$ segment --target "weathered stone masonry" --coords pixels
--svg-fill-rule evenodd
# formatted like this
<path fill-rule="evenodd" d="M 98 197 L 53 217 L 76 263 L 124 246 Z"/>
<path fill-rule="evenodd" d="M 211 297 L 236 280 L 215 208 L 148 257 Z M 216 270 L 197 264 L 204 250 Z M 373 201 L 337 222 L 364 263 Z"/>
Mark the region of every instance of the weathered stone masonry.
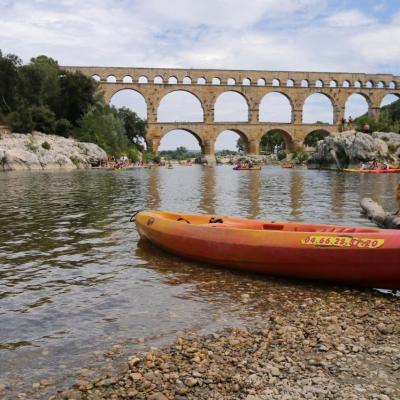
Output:
<path fill-rule="evenodd" d="M 198 140 L 204 155 L 210 158 L 214 158 L 214 146 L 217 136 L 224 130 L 236 131 L 244 139 L 249 154 L 258 155 L 260 141 L 263 135 L 274 128 L 282 131 L 288 146 L 301 145 L 308 134 L 319 129 L 331 135 L 338 131 L 338 125 L 345 114 L 345 104 L 349 96 L 356 93 L 362 95 L 367 101 L 370 115 L 376 117 L 379 113 L 382 100 L 387 94 L 394 94 L 400 97 L 400 76 L 384 74 L 277 71 L 216 70 L 206 69 L 129 68 L 121 67 L 70 67 L 63 68 L 70 71 L 79 71 L 84 74 L 98 79 L 106 101 L 110 102 L 113 95 L 124 89 L 135 90 L 143 96 L 147 105 L 148 132 L 146 139 L 148 146 L 156 152 L 163 136 L 173 129 L 181 129 L 192 133 Z M 204 118 L 203 122 L 181 122 L 175 123 L 157 122 L 157 110 L 161 100 L 167 94 L 178 90 L 189 92 L 198 98 L 203 109 Z M 246 99 L 249 111 L 248 122 L 214 122 L 214 105 L 219 95 L 228 91 L 234 91 L 240 94 Z M 259 106 L 263 97 L 270 92 L 281 93 L 287 97 L 292 107 L 291 123 L 272 123 L 259 121 Z M 303 123 L 303 106 L 307 98 L 314 93 L 322 93 L 330 99 L 334 112 L 334 123 L 329 125 L 307 124 Z"/>

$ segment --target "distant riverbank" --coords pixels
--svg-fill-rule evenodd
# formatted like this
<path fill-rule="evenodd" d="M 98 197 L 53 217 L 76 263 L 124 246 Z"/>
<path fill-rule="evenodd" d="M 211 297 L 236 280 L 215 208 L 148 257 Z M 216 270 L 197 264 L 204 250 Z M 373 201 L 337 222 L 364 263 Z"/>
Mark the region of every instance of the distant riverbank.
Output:
<path fill-rule="evenodd" d="M 93 143 L 89 143 L 79 142 L 74 139 L 66 138 L 61 136 L 44 134 L 37 132 L 30 134 L 2 133 L 0 137 L 0 171 L 41 170 L 88 168 L 94 166 L 98 166 L 107 161 L 107 155 L 103 149 Z"/>

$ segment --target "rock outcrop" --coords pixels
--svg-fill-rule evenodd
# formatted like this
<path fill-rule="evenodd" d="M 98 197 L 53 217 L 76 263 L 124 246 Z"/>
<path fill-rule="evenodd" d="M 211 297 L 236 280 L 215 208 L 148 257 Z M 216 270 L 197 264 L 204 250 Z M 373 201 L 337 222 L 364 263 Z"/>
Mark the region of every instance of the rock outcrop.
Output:
<path fill-rule="evenodd" d="M 103 162 L 107 160 L 107 155 L 104 150 L 95 144 L 79 142 L 73 139 L 52 135 L 35 132 L 29 135 L 13 133 L 9 134 L 3 134 L 0 138 L 0 170 L 6 171 L 21 170 L 67 169 L 82 168 L 88 168 L 99 165 Z"/>
<path fill-rule="evenodd" d="M 338 169 L 352 167 L 358 167 L 361 162 L 366 162 L 375 160 L 397 164 L 400 162 L 400 134 L 396 133 L 375 132 L 370 134 L 352 131 L 349 131 L 329 136 L 318 142 L 315 153 L 311 155 L 308 161 L 309 168 Z"/>

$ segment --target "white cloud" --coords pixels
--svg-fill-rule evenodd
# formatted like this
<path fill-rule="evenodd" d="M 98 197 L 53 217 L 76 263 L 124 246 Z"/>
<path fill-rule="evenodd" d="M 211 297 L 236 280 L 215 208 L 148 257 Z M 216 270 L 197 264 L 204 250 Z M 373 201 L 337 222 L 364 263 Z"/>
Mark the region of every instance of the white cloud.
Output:
<path fill-rule="evenodd" d="M 40 54 L 46 54 L 58 60 L 61 65 L 93 65 L 238 69 L 385 72 L 400 73 L 400 12 L 383 22 L 363 11 L 348 7 L 337 12 L 327 0 L 190 0 L 85 0 L 61 0 L 54 2 L 47 0 L 0 0 L 0 47 L 3 51 L 17 54 L 26 61 Z"/>
<path fill-rule="evenodd" d="M 332 27 L 341 28 L 352 28 L 369 25 L 375 24 L 377 21 L 373 18 L 365 14 L 358 10 L 353 9 L 351 10 L 344 10 L 332 15 L 326 19 L 327 24 Z"/>
<path fill-rule="evenodd" d="M 373 31 L 362 32 L 355 35 L 351 40 L 352 45 L 364 59 L 370 63 L 378 62 L 382 64 L 390 63 L 397 64 L 397 69 L 400 65 L 400 48 L 399 44 L 400 38 L 400 26 L 387 26 L 378 28 Z"/>

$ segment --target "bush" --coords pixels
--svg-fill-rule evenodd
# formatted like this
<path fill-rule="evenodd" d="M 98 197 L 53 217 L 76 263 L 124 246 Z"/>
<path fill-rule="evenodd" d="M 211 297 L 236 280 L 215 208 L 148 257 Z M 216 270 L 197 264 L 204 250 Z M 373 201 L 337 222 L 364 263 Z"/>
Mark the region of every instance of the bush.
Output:
<path fill-rule="evenodd" d="M 66 119 L 64 118 L 60 118 L 62 119 L 57 120 L 55 124 L 55 131 L 54 129 L 55 134 L 60 136 L 67 137 L 72 133 L 73 127 L 71 123 Z"/>
<path fill-rule="evenodd" d="M 23 133 L 31 133 L 34 128 L 34 123 L 32 117 L 32 111 L 28 108 L 23 108 L 10 113 L 7 117 L 7 121 L 12 131 L 12 132 Z"/>
<path fill-rule="evenodd" d="M 127 151 L 127 156 L 132 162 L 136 162 L 140 160 L 140 155 L 138 150 L 134 147 L 129 147 Z"/>
<path fill-rule="evenodd" d="M 80 159 L 76 156 L 70 156 L 70 159 L 74 165 L 78 167 L 80 164 Z"/>
<path fill-rule="evenodd" d="M 159 155 L 154 153 L 150 151 L 145 151 L 143 154 L 143 162 L 146 163 L 159 163 L 160 161 L 160 157 Z"/>
<path fill-rule="evenodd" d="M 45 142 L 43 142 L 41 146 L 42 146 L 42 148 L 46 150 L 50 150 L 51 146 L 46 140 Z"/>
<path fill-rule="evenodd" d="M 27 148 L 31 151 L 36 152 L 38 150 L 39 146 L 36 141 L 33 135 L 29 135 L 27 142 L 25 143 Z"/>
<path fill-rule="evenodd" d="M 286 152 L 284 150 L 280 150 L 277 155 L 278 160 L 280 161 L 286 158 L 287 156 Z"/>
<path fill-rule="evenodd" d="M 31 106 L 32 119 L 34 124 L 34 129 L 38 131 L 50 134 L 54 132 L 56 118 L 54 113 L 48 108 L 44 106 Z"/>
<path fill-rule="evenodd" d="M 308 157 L 308 155 L 306 151 L 300 148 L 298 149 L 296 149 L 293 153 L 293 161 L 297 164 L 301 164 L 307 161 Z"/>

